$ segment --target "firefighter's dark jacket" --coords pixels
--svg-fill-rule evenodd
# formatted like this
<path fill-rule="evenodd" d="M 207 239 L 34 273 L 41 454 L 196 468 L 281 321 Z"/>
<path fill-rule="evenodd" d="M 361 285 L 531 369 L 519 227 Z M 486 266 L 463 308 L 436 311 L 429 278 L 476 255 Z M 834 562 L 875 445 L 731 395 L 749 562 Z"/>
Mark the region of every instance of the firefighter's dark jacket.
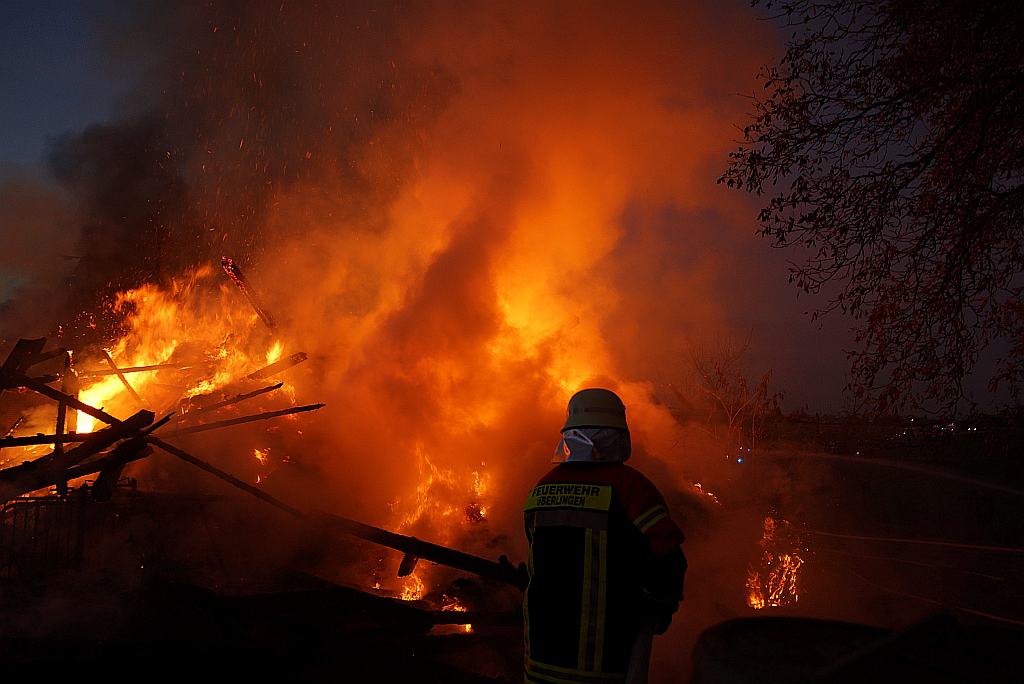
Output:
<path fill-rule="evenodd" d="M 525 526 L 530 545 L 529 580 L 524 606 L 526 621 L 526 681 L 538 684 L 564 683 L 609 684 L 624 681 L 634 637 L 644 627 L 662 621 L 664 627 L 681 599 L 686 561 L 680 546 L 685 536 L 671 519 L 661 494 L 642 473 L 622 463 L 564 463 L 553 468 L 533 489 L 525 505 Z"/>

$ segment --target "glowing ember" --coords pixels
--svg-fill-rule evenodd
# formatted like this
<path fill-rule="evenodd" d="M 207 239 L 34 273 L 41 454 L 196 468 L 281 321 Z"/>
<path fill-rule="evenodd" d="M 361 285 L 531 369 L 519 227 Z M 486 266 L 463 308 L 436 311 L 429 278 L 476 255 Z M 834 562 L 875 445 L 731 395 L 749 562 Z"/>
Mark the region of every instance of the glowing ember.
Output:
<path fill-rule="evenodd" d="M 763 519 L 763 534 L 760 541 L 761 553 L 757 564 L 748 568 L 746 584 L 746 599 L 748 606 L 757 610 L 769 607 L 779 607 L 797 603 L 799 599 L 799 570 L 804 562 L 801 556 L 802 549 L 799 536 L 788 521 L 770 516 Z"/>
<path fill-rule="evenodd" d="M 254 448 L 253 453 L 254 457 L 259 461 L 261 465 L 266 465 L 268 462 L 268 457 L 270 450 L 269 448 L 262 449 Z"/>
<path fill-rule="evenodd" d="M 714 493 L 710 491 L 705 489 L 701 482 L 693 482 L 692 485 L 692 489 L 699 494 L 703 495 L 707 497 L 713 502 L 720 505 L 720 501 Z"/>

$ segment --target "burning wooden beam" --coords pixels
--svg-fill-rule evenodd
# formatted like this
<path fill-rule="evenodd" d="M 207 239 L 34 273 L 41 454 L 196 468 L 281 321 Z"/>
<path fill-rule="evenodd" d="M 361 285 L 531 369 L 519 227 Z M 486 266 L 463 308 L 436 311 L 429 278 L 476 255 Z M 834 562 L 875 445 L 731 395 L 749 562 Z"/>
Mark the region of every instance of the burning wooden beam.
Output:
<path fill-rule="evenodd" d="M 17 418 L 8 430 L 4 433 L 4 438 L 10 437 L 25 420 L 25 416 L 22 415 Z"/>
<path fill-rule="evenodd" d="M 257 315 L 268 328 L 273 329 L 276 327 L 274 320 L 270 315 L 260 304 L 255 295 L 247 284 L 240 268 L 231 257 L 223 256 L 221 262 L 222 268 L 227 276 L 229 277 L 246 299 Z"/>
<path fill-rule="evenodd" d="M 198 415 L 207 413 L 239 403 L 263 394 L 275 391 L 283 386 L 283 383 L 279 383 L 246 393 L 240 393 L 221 401 L 204 406 L 198 407 L 189 411 L 181 416 L 181 420 L 187 420 Z"/>
<path fill-rule="evenodd" d="M 142 410 L 125 420 L 92 434 L 79 446 L 62 454 L 50 454 L 34 461 L 0 471 L 0 501 L 5 501 L 30 491 L 55 483 L 67 467 L 78 463 L 106 449 L 122 439 L 139 436 L 144 428 L 152 423 L 155 416 L 151 411 Z"/>
<path fill-rule="evenodd" d="M 68 421 L 68 408 L 66 402 L 62 399 L 58 403 L 55 427 L 55 435 L 57 439 L 54 445 L 54 456 L 58 462 L 63 461 L 64 452 L 63 439 Z M 73 359 L 70 352 L 65 352 L 64 371 L 61 381 L 61 391 L 70 396 L 78 396 L 78 381 L 73 368 Z M 67 479 L 56 482 L 58 493 L 62 496 L 67 496 Z M 77 426 L 77 414 L 72 408 L 71 414 L 72 432 Z"/>
<path fill-rule="evenodd" d="M 124 465 L 151 456 L 154 452 L 151 447 L 144 443 L 138 450 L 126 448 L 120 451 L 116 448 L 103 456 L 68 468 L 60 475 L 70 481 L 76 479 Z"/>
<path fill-rule="evenodd" d="M 181 428 L 167 432 L 164 436 L 176 436 L 221 429 L 232 426 L 257 421 L 266 420 L 282 416 L 303 412 L 318 410 L 324 407 L 324 403 L 318 403 L 285 409 L 265 412 L 257 414 Z"/>
<path fill-rule="evenodd" d="M 267 412 L 185 427 L 167 432 L 164 436 L 176 436 L 221 429 L 251 422 L 261 421 L 298 413 L 318 410 L 325 406 L 323 402 Z M 47 444 L 85 442 L 91 437 L 91 433 L 69 433 L 67 434 L 44 434 L 16 437 L 0 438 L 0 448 Z M 169 420 L 170 415 L 161 424 Z"/>
<path fill-rule="evenodd" d="M 86 370 L 78 372 L 79 378 L 89 378 L 125 374 L 165 370 L 187 370 L 205 365 L 203 362 L 193 362 L 189 363 L 170 363 L 146 365 L 141 366 L 125 367 L 114 369 L 98 369 Z"/>
<path fill-rule="evenodd" d="M 12 378 L 15 387 L 25 387 L 59 402 L 64 401 L 67 405 L 110 425 L 116 425 L 122 422 L 117 418 L 72 396 L 50 387 L 39 379 L 21 376 Z"/>
<path fill-rule="evenodd" d="M 352 536 L 436 563 L 513 585 L 523 590 L 523 583 L 519 571 L 503 556 L 498 562 L 411 537 L 395 533 L 347 518 L 323 512 L 307 513 L 276 498 L 261 489 L 247 483 L 220 469 L 157 437 L 151 435 L 146 438 L 148 442 L 237 488 L 292 516 L 315 525 L 329 532 L 340 533 Z"/>
<path fill-rule="evenodd" d="M 22 491 L 13 496 L 18 496 L 51 486 L 59 486 L 62 481 L 66 482 L 97 473 L 108 472 L 122 468 L 128 463 L 148 457 L 154 453 L 153 449 L 142 440 L 133 438 L 124 441 L 101 457 L 57 471 L 51 470 L 37 469 L 31 472 L 27 470 L 22 471 L 22 478 L 11 486 Z"/>
<path fill-rule="evenodd" d="M 308 355 L 304 352 L 297 352 L 253 372 L 246 376 L 248 379 L 259 380 L 265 379 L 303 362 L 308 359 Z"/>
<path fill-rule="evenodd" d="M 83 442 L 90 437 L 91 433 L 60 432 L 56 434 L 41 434 L 21 436 L 11 436 L 0 438 L 0 449 L 6 448 L 50 444 L 58 445 L 59 444 L 78 443 Z"/>
<path fill-rule="evenodd" d="M 52 352 L 42 353 L 46 338 L 19 340 L 0 369 L 0 390 L 24 387 L 81 411 L 110 425 L 120 424 L 120 420 L 102 410 L 80 401 L 77 397 L 48 386 L 46 383 L 55 381 L 59 376 L 30 377 L 25 374 L 28 368 L 45 359 L 54 357 Z"/>
<path fill-rule="evenodd" d="M 124 373 L 119 369 L 108 350 L 103 349 L 102 352 L 110 368 L 117 376 L 124 387 L 133 398 L 137 405 L 141 407 L 146 404 L 127 379 Z"/>

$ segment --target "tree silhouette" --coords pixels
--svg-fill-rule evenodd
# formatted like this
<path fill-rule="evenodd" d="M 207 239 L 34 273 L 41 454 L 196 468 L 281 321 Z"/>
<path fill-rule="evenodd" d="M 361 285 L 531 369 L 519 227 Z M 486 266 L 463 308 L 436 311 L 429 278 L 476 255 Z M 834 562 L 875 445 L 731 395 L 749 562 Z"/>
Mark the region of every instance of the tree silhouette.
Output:
<path fill-rule="evenodd" d="M 838 310 L 855 318 L 858 347 L 852 354 L 852 389 L 884 411 L 912 406 L 951 410 L 964 396 L 964 380 L 987 347 L 1000 351 L 989 385 L 994 390 L 1003 380 L 1016 392 L 1024 378 L 1024 238 L 1024 4 L 1016 0 L 969 1 L 965 0 L 793 0 L 758 2 L 792 31 L 780 63 L 762 70 L 764 92 L 752 98 L 754 112 L 720 182 L 766 197 L 759 215 L 762 233 L 780 247 L 802 246 L 802 256 L 792 267 L 790 279 L 808 293 L 825 292 L 828 301 L 814 315 Z"/>

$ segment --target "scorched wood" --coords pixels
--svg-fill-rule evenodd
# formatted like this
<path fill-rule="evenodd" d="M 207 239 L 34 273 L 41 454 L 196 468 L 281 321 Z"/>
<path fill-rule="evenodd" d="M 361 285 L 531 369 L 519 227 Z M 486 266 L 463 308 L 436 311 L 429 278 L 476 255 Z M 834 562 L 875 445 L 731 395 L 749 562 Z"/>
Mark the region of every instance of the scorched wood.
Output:
<path fill-rule="evenodd" d="M 313 524 L 325 531 L 350 535 L 436 563 L 513 585 L 520 589 L 524 588 L 521 576 L 514 566 L 505 559 L 494 561 L 412 537 L 395 533 L 347 518 L 319 511 L 306 512 L 292 506 L 171 444 L 151 435 L 146 438 L 150 443 L 239 489 L 295 517 Z"/>
<path fill-rule="evenodd" d="M 308 359 L 308 355 L 304 352 L 297 352 L 253 372 L 246 376 L 248 379 L 259 380 L 265 379 L 303 362 Z"/>
<path fill-rule="evenodd" d="M 6 501 L 23 494 L 56 483 L 68 466 L 76 464 L 108 448 L 118 441 L 130 437 L 139 435 L 142 430 L 153 422 L 154 414 L 150 411 L 143 410 L 123 421 L 92 434 L 79 446 L 66 452 L 59 458 L 52 454 L 27 463 L 0 471 L 0 501 Z"/>
<path fill-rule="evenodd" d="M 230 257 L 222 256 L 222 267 L 225 273 L 232 281 L 244 296 L 257 315 L 266 326 L 271 329 L 275 329 L 275 322 L 268 312 L 261 306 L 252 290 L 248 286 L 240 268 Z"/>

